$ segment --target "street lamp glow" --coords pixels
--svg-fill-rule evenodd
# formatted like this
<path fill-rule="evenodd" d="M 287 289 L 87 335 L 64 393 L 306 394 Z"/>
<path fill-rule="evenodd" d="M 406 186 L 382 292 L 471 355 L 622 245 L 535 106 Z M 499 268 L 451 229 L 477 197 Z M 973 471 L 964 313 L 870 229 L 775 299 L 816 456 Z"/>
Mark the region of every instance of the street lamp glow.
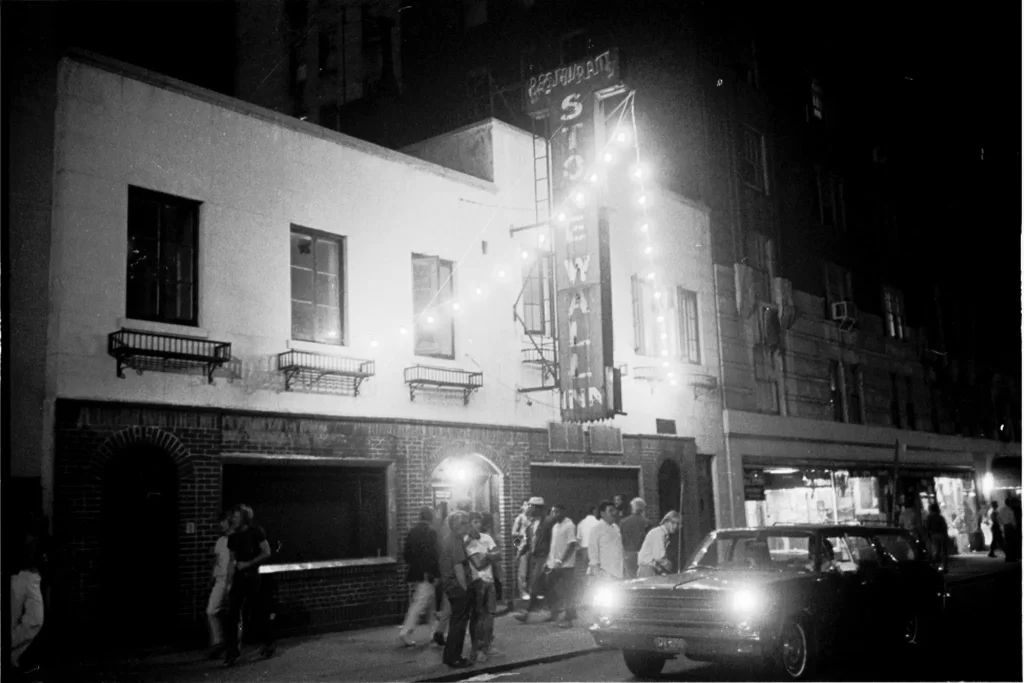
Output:
<path fill-rule="evenodd" d="M 453 311 L 458 311 L 460 308 L 460 303 L 456 301 L 452 303 L 452 307 Z"/>
<path fill-rule="evenodd" d="M 605 163 L 610 164 L 614 161 L 614 155 L 611 151 L 605 153 L 603 157 Z"/>
<path fill-rule="evenodd" d="M 523 259 L 526 260 L 530 258 L 530 254 L 527 250 L 523 249 L 521 253 Z"/>
<path fill-rule="evenodd" d="M 647 233 L 649 229 L 649 224 L 645 222 L 640 227 L 640 231 L 643 233 Z"/>
<path fill-rule="evenodd" d="M 986 497 L 990 497 L 991 493 L 994 488 L 994 478 L 991 472 L 987 472 L 983 477 L 983 481 L 982 486 L 983 492 Z"/>
<path fill-rule="evenodd" d="M 650 255 L 653 251 L 653 247 L 650 245 L 648 245 L 644 248 L 644 252 L 646 255 Z"/>

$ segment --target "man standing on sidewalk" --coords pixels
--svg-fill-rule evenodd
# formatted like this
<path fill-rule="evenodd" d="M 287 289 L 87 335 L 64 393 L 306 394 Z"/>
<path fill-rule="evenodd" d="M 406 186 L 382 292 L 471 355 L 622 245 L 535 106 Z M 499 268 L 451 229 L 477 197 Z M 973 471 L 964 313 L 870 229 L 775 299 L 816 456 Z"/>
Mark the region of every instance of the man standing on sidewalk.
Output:
<path fill-rule="evenodd" d="M 238 639 L 238 627 L 244 607 L 246 615 L 245 623 L 247 634 L 262 635 L 263 643 L 260 654 L 265 657 L 270 657 L 275 649 L 266 594 L 261 589 L 260 583 L 259 566 L 271 556 L 270 546 L 263 529 L 253 524 L 254 513 L 251 507 L 241 504 L 234 509 L 232 516 L 234 531 L 227 539 L 231 557 L 227 581 L 231 584 L 228 615 L 225 625 L 226 653 L 225 666 L 233 666 L 240 655 Z"/>
<path fill-rule="evenodd" d="M 424 611 L 429 611 L 431 625 L 435 620 L 433 606 L 435 599 L 435 582 L 439 576 L 438 541 L 437 534 L 432 525 L 434 516 L 431 508 L 425 507 L 420 511 L 418 524 L 411 529 L 407 535 L 404 550 L 404 559 L 409 567 L 406 580 L 416 587 L 400 632 L 400 639 L 405 646 L 416 646 L 412 634 Z"/>
<path fill-rule="evenodd" d="M 624 554 L 624 576 L 628 579 L 635 578 L 637 573 L 639 552 L 650 526 L 645 514 L 646 504 L 642 498 L 636 497 L 630 503 L 632 514 L 620 522 L 619 526 L 621 531 Z"/>
<path fill-rule="evenodd" d="M 516 613 L 515 618 L 522 622 L 527 622 L 530 613 L 536 611 L 540 608 L 542 598 L 547 598 L 548 578 L 547 561 L 550 550 L 551 530 L 554 524 L 554 517 L 544 515 L 544 499 L 540 497 L 532 497 L 529 501 L 531 505 L 531 511 L 534 521 L 528 534 L 530 541 L 529 547 L 530 563 L 529 581 L 530 589 L 529 603 L 526 610 Z"/>
<path fill-rule="evenodd" d="M 613 580 L 617 581 L 623 579 L 623 548 L 620 528 L 616 525 L 617 509 L 614 503 L 607 501 L 602 501 L 599 506 L 601 521 L 594 529 L 590 537 L 590 546 L 588 550 L 590 557 L 590 572 L 594 580 Z"/>
<path fill-rule="evenodd" d="M 529 593 L 529 558 L 527 554 L 520 552 L 528 542 L 527 535 L 528 528 L 531 523 L 529 500 L 523 500 L 520 514 L 516 517 L 512 529 L 512 538 L 513 544 L 517 551 L 516 570 L 517 583 L 514 590 L 518 591 L 518 595 L 526 599 Z"/>
<path fill-rule="evenodd" d="M 468 515 L 462 511 L 456 511 L 447 518 L 450 532 L 444 541 L 440 559 L 441 582 L 450 606 L 449 626 L 444 649 L 443 662 L 451 668 L 464 668 L 473 664 L 462 656 L 466 632 L 472 611 L 472 603 L 469 590 L 467 560 L 465 549 L 465 539 L 469 531 Z"/>
<path fill-rule="evenodd" d="M 564 504 L 557 504 L 552 507 L 554 522 L 551 529 L 550 549 L 547 564 L 550 571 L 549 588 L 552 598 L 549 602 L 551 613 L 550 619 L 555 620 L 561 611 L 565 613 L 562 621 L 556 621 L 556 627 L 571 628 L 576 617 L 575 565 L 576 555 L 576 524 L 566 516 Z"/>
<path fill-rule="evenodd" d="M 1011 498 L 1012 494 L 1007 494 L 1003 506 L 998 509 L 997 516 L 1002 532 L 1006 561 L 1011 562 L 1019 557 L 1020 534 L 1016 526 L 1016 521 L 1011 503 Z"/>
<path fill-rule="evenodd" d="M 212 576 L 213 585 L 209 597 L 206 611 L 209 628 L 211 647 L 210 659 L 215 659 L 224 653 L 225 648 L 222 624 L 222 611 L 231 587 L 228 581 L 228 572 L 231 556 L 228 542 L 232 524 L 230 512 L 224 511 L 219 522 L 221 533 L 211 551 L 213 563 Z"/>

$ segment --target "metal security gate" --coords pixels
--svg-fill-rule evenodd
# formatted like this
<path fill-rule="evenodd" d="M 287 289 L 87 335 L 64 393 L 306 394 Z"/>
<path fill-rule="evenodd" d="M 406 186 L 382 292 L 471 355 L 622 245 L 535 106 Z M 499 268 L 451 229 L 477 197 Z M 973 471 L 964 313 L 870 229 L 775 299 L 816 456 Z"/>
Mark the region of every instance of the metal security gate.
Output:
<path fill-rule="evenodd" d="M 566 506 L 568 516 L 577 524 L 589 511 L 590 507 L 604 500 L 611 500 L 616 493 L 625 496 L 627 501 L 640 494 L 640 469 L 636 467 L 539 465 L 531 465 L 531 484 L 528 495 L 542 496 L 548 506 L 559 502 Z"/>

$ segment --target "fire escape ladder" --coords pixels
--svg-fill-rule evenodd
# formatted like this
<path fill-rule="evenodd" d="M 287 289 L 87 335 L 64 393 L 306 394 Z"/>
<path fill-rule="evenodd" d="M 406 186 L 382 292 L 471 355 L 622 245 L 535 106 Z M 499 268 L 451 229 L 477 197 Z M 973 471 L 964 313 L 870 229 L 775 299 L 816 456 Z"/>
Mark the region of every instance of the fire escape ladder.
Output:
<path fill-rule="evenodd" d="M 533 141 L 535 188 L 535 219 L 537 224 L 549 219 L 551 210 L 551 188 L 549 166 L 549 147 L 546 135 L 547 119 L 539 119 L 533 118 L 531 124 L 533 128 Z M 538 135 L 538 126 L 541 130 Z"/>
<path fill-rule="evenodd" d="M 539 367 L 541 374 L 541 385 L 530 387 L 519 387 L 518 392 L 525 393 L 557 389 L 558 367 L 556 342 L 554 335 L 556 328 L 554 318 L 553 283 L 548 282 L 552 296 L 548 311 L 552 336 L 545 336 L 543 330 L 539 332 L 533 329 L 520 314 L 519 307 L 527 288 L 533 280 L 537 269 L 541 269 L 540 277 L 545 277 L 541 266 L 543 256 L 534 260 L 530 267 L 529 275 L 526 279 L 513 306 L 513 317 L 530 344 L 522 350 L 522 364 Z M 551 268 L 547 276 L 551 280 Z"/>

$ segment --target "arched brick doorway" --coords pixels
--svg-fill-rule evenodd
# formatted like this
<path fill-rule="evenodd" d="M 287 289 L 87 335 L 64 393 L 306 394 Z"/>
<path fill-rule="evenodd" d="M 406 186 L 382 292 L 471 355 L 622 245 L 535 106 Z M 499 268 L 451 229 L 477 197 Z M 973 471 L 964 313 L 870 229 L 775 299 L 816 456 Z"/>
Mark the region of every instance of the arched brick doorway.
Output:
<path fill-rule="evenodd" d="M 503 485 L 503 475 L 497 466 L 481 455 L 473 454 L 455 455 L 444 458 L 432 472 L 431 481 L 433 496 L 432 504 L 440 513 L 442 520 L 449 512 L 454 510 L 459 500 L 468 499 L 473 510 L 492 513 L 496 529 L 501 527 L 501 509 Z"/>
<path fill-rule="evenodd" d="M 139 443 L 127 447 L 108 461 L 103 470 L 102 501 L 102 522 L 100 576 L 102 619 L 108 629 L 107 635 L 121 646 L 141 646 L 165 643 L 172 639 L 176 624 L 178 592 L 178 468 L 173 459 L 160 447 Z"/>

